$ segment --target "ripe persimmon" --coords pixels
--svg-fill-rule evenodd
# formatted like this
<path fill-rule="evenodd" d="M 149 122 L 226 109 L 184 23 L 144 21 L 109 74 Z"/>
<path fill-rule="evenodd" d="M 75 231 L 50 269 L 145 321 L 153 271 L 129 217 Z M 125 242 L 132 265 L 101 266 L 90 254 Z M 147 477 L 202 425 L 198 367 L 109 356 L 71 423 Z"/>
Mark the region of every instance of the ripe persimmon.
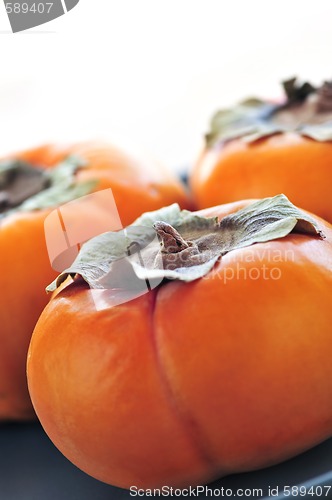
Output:
<path fill-rule="evenodd" d="M 57 237 L 46 247 L 44 225 L 52 220 L 47 218 L 52 212 L 56 215 L 48 231 L 49 237 L 56 226 L 61 232 L 64 245 L 69 244 L 71 233 L 92 231 L 93 236 L 105 230 L 110 217 L 105 204 L 92 206 L 76 205 L 68 216 L 69 230 L 66 223 L 61 229 L 58 212 L 54 210 L 64 203 L 90 193 L 108 193 L 107 189 L 111 187 L 117 210 L 117 224 L 127 225 L 143 212 L 177 201 L 183 206 L 189 206 L 188 198 L 181 184 L 170 174 L 162 169 L 155 161 L 138 159 L 108 144 L 91 142 L 65 146 L 49 145 L 12 155 L 0 163 L 0 281 L 1 293 L 0 316 L 0 419 L 26 419 L 34 415 L 28 393 L 26 381 L 26 355 L 31 335 L 36 322 L 48 299 L 44 287 L 62 270 L 56 266 L 52 269 L 48 253 L 57 252 Z M 74 241 L 73 256 L 77 251 L 78 241 Z"/>
<path fill-rule="evenodd" d="M 327 82 L 317 90 L 309 84 L 298 85 L 293 79 L 284 83 L 287 99 L 279 105 L 256 99 L 248 99 L 232 109 L 218 111 L 212 119 L 210 132 L 206 135 L 206 144 L 195 165 L 191 177 L 191 185 L 198 208 L 202 208 L 222 203 L 226 203 L 246 198 L 258 198 L 276 195 L 281 192 L 288 196 L 294 204 L 332 222 L 332 198 L 330 194 L 332 153 L 332 84 Z"/>
<path fill-rule="evenodd" d="M 37 414 L 47 434 L 63 454 L 81 469 L 100 480 L 122 487 L 156 488 L 165 485 L 180 487 L 201 484 L 226 474 L 260 468 L 286 460 L 332 435 L 332 366 L 330 358 L 332 339 L 331 287 L 332 283 L 332 227 L 326 222 L 297 209 L 283 195 L 271 199 L 239 202 L 191 214 L 173 206 L 143 216 L 127 229 L 125 241 L 120 234 L 108 233 L 93 239 L 84 245 L 75 264 L 62 273 L 48 290 L 57 289 L 38 321 L 30 344 L 27 367 L 29 390 Z M 155 230 L 160 241 L 150 235 Z"/>

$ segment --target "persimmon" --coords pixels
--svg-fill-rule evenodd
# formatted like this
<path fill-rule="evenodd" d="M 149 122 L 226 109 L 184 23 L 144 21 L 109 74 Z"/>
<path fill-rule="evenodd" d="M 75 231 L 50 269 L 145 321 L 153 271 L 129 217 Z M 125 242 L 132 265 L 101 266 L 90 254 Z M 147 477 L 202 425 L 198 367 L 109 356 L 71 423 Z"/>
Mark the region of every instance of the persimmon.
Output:
<path fill-rule="evenodd" d="M 206 137 L 206 144 L 193 169 L 191 176 L 191 185 L 198 208 L 202 208 L 222 203 L 226 203 L 246 198 L 258 198 L 276 195 L 281 192 L 287 195 L 296 205 L 332 222 L 332 198 L 330 192 L 332 152 L 332 82 L 326 82 L 319 88 L 315 88 L 309 84 L 298 85 L 295 79 L 284 82 L 286 93 L 286 100 L 278 104 L 256 99 L 249 99 L 230 109 L 218 111 L 212 119 L 210 130 Z"/>
<path fill-rule="evenodd" d="M 330 358 L 332 343 L 332 309 L 331 304 L 332 268 L 332 228 L 328 223 L 293 206 L 284 195 L 258 201 L 242 201 L 195 213 L 181 211 L 177 205 L 146 214 L 126 229 L 126 238 L 121 234 L 107 233 L 84 244 L 76 262 L 57 278 L 49 288 L 56 291 L 40 317 L 32 337 L 27 361 L 28 384 L 34 408 L 47 434 L 65 456 L 84 471 L 100 480 L 122 487 L 158 488 L 163 485 L 182 487 L 198 485 L 227 474 L 260 468 L 288 459 L 332 435 L 332 366 Z"/>
<path fill-rule="evenodd" d="M 151 210 L 176 201 L 187 207 L 189 202 L 186 193 L 178 181 L 154 161 L 136 158 L 108 144 L 91 142 L 64 146 L 49 145 L 12 155 L 0 163 L 0 286 L 2 291 L 0 309 L 0 419 L 26 419 L 34 415 L 27 388 L 26 377 L 26 356 L 31 335 L 36 322 L 48 299 L 44 288 L 62 269 L 58 259 L 73 260 L 77 252 L 77 243 L 110 229 L 111 216 L 108 212 L 109 206 L 105 201 L 111 188 L 116 206 L 115 222 L 118 226 L 127 225 L 147 209 Z M 95 204 L 74 203 L 69 201 L 98 192 L 99 198 Z M 64 245 L 66 252 L 56 260 L 60 238 L 60 247 Z M 70 249 L 70 237 L 81 233 L 82 238 L 73 242 Z M 44 232 L 44 224 L 50 238 L 47 251 Z M 53 211 L 62 204 L 61 214 L 67 219 L 59 223 L 60 211 Z M 53 270 L 48 256 L 54 257 Z M 53 234 L 56 228 L 59 233 Z"/>

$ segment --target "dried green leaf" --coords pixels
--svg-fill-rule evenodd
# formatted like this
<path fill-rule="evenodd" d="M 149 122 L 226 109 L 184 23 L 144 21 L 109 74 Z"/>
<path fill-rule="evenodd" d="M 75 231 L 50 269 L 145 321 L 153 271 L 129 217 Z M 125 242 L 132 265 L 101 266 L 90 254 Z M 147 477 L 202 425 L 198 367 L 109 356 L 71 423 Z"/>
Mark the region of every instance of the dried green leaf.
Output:
<path fill-rule="evenodd" d="M 48 177 L 46 171 L 40 168 L 34 167 L 27 163 L 21 160 L 7 160 L 0 162 L 0 213 L 3 213 L 20 205 L 26 199 L 40 192 L 41 190 L 46 189 L 50 182 Z"/>
<path fill-rule="evenodd" d="M 223 109 L 218 111 L 212 118 L 210 125 L 210 130 L 206 137 L 207 145 L 211 146 L 217 142 L 227 141 L 239 137 L 243 137 L 255 134 L 265 134 L 265 127 L 269 127 L 269 123 L 265 123 L 264 117 L 270 113 L 272 109 L 271 105 L 258 99 L 250 98 L 229 109 Z M 267 135 L 270 132 L 266 131 Z"/>
<path fill-rule="evenodd" d="M 86 162 L 78 157 L 72 156 L 67 158 L 52 169 L 47 170 L 33 166 L 18 160 L 0 163 L 0 187 L 7 185 L 6 196 L 6 204 L 1 215 L 6 216 L 18 212 L 22 212 L 40 210 L 60 205 L 90 193 L 95 187 L 98 181 L 92 180 L 78 183 L 75 178 L 75 174 L 78 169 L 85 166 Z"/>
<path fill-rule="evenodd" d="M 293 231 L 302 232 L 313 236 L 324 237 L 315 220 L 291 204 L 285 195 L 278 196 L 258 201 L 241 210 L 222 219 L 219 224 L 216 217 L 205 218 L 185 210 L 181 211 L 177 204 L 143 215 L 130 226 L 120 232 L 111 232 L 95 237 L 83 246 L 75 262 L 58 277 L 46 290 L 53 292 L 68 275 L 74 277 L 77 273 L 93 288 L 116 288 L 122 290 L 132 290 L 138 287 L 138 280 L 144 280 L 150 283 L 150 289 L 165 279 L 176 279 L 188 282 L 203 277 L 211 270 L 219 258 L 231 251 L 258 243 L 266 242 L 285 237 Z"/>
<path fill-rule="evenodd" d="M 301 135 L 309 137 L 314 140 L 319 142 L 323 142 L 332 141 L 332 120 L 322 124 L 312 125 L 307 125 L 300 128 L 299 131 Z"/>
<path fill-rule="evenodd" d="M 229 109 L 223 109 L 219 111 L 212 117 L 209 131 L 206 135 L 206 143 L 208 147 L 238 138 L 250 143 L 279 133 L 290 132 L 296 132 L 301 135 L 309 137 L 317 141 L 325 142 L 332 140 L 332 82 L 324 82 L 321 87 L 316 88 L 307 82 L 300 84 L 295 77 L 283 82 L 284 89 L 286 96 L 286 100 L 278 106 L 262 100 L 254 98 L 248 99 Z"/>

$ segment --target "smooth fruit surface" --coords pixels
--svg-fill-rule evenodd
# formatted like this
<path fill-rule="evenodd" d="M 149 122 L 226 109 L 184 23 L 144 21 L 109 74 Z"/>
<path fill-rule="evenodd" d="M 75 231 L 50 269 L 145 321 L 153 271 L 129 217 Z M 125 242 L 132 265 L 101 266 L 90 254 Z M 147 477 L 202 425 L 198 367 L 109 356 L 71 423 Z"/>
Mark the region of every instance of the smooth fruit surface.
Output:
<path fill-rule="evenodd" d="M 105 482 L 127 488 L 133 485 L 148 489 L 165 485 L 177 487 L 202 484 L 223 475 L 260 468 L 282 461 L 307 449 L 332 435 L 332 365 L 330 359 L 332 340 L 331 288 L 332 284 L 332 227 L 317 217 L 316 222 L 325 233 L 326 239 L 293 233 L 283 238 L 234 250 L 223 256 L 205 277 L 191 282 L 169 281 L 148 293 L 127 303 L 113 306 L 108 290 L 91 290 L 82 279 L 67 279 L 55 294 L 38 321 L 30 345 L 27 368 L 30 394 L 39 419 L 50 438 L 65 456 L 84 471 Z M 223 217 L 246 206 L 250 202 L 239 202 L 203 211 L 205 215 Z M 94 293 L 103 293 L 104 307 L 96 311 Z"/>

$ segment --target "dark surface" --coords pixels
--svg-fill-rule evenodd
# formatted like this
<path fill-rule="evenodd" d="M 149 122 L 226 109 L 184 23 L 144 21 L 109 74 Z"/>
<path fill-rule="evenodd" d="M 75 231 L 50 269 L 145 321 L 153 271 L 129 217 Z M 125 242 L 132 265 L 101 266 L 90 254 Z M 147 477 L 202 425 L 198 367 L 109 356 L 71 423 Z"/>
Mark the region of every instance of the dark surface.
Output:
<path fill-rule="evenodd" d="M 128 491 L 112 487 L 93 479 L 72 465 L 52 444 L 38 423 L 27 424 L 0 424 L 0 500 L 104 500 L 142 498 L 142 496 L 131 496 Z M 239 497 L 236 492 L 237 488 L 251 489 L 251 498 L 276 498 L 269 495 L 269 488 L 279 487 L 279 498 L 284 498 L 283 492 L 284 486 L 301 485 L 308 489 L 313 486 L 313 495 L 308 495 L 307 498 L 332 498 L 332 440 L 332 438 L 306 453 L 277 466 L 260 471 L 227 477 L 213 483 L 210 488 L 224 488 L 224 494 L 219 497 L 226 498 L 226 488 L 231 488 L 233 497 Z M 327 488 L 316 489 L 317 485 L 331 486 L 330 492 Z M 252 492 L 255 487 L 263 490 L 263 496 L 258 492 Z M 305 497 L 299 493 L 294 497 L 301 498 Z M 205 492 L 200 498 L 207 498 Z M 171 495 L 167 498 L 179 498 Z"/>

